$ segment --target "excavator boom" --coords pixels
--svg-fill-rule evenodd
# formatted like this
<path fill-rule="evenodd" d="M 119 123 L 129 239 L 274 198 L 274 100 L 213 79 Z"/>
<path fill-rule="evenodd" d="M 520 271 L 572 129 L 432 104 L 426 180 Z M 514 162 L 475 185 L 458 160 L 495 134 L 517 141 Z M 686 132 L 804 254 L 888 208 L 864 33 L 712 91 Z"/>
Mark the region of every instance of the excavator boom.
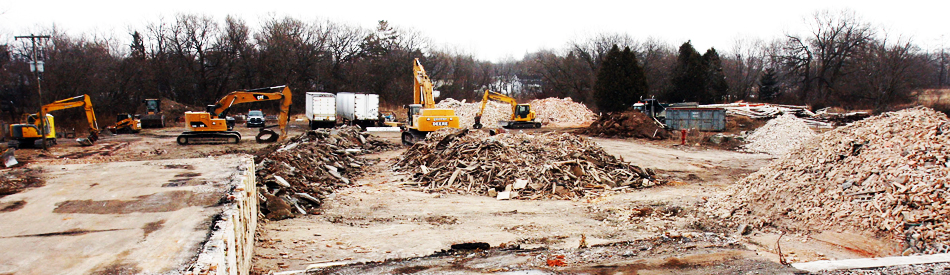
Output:
<path fill-rule="evenodd" d="M 423 108 L 429 109 L 434 108 L 435 104 L 433 94 L 433 85 L 420 61 L 416 57 L 413 64 L 414 86 L 414 104 L 421 104 Z"/>
<path fill-rule="evenodd" d="M 28 120 L 26 124 L 16 124 L 10 125 L 10 137 L 22 142 L 31 143 L 35 140 L 43 140 L 43 147 L 55 145 L 55 129 L 50 112 L 71 108 L 84 107 L 85 114 L 89 125 L 89 136 L 85 138 L 76 139 L 82 145 L 91 145 L 98 140 L 100 132 L 91 101 L 89 95 L 82 95 L 56 101 L 42 106 L 38 114 L 34 114 L 29 116 L 33 121 Z"/>
<path fill-rule="evenodd" d="M 518 104 L 514 98 L 495 92 L 485 90 L 481 106 L 475 117 L 475 121 L 473 128 L 478 129 L 482 128 L 481 119 L 484 111 L 489 100 L 494 100 L 507 103 L 511 106 L 512 112 L 511 118 L 504 127 L 507 128 L 540 128 L 541 124 L 534 121 L 535 117 L 535 112 L 530 109 L 530 105 L 526 104 Z"/>

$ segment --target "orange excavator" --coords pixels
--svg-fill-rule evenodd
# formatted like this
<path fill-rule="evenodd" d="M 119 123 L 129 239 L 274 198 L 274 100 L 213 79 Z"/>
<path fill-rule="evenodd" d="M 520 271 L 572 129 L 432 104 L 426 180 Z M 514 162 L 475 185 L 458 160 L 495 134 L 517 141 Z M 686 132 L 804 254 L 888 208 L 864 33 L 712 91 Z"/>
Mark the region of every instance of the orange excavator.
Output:
<path fill-rule="evenodd" d="M 257 142 L 271 142 L 280 140 L 286 137 L 286 126 L 289 120 L 289 111 L 291 103 L 291 90 L 285 85 L 232 92 L 219 100 L 213 105 L 209 105 L 206 112 L 185 112 L 185 124 L 187 131 L 177 137 L 177 141 L 180 145 L 210 143 L 240 143 L 242 134 L 233 130 L 234 122 L 233 118 L 227 117 L 228 112 L 233 105 L 244 103 L 278 100 L 282 101 L 278 122 L 281 134 L 275 132 L 264 127 L 257 136 Z M 265 140 L 265 136 L 270 137 Z"/>

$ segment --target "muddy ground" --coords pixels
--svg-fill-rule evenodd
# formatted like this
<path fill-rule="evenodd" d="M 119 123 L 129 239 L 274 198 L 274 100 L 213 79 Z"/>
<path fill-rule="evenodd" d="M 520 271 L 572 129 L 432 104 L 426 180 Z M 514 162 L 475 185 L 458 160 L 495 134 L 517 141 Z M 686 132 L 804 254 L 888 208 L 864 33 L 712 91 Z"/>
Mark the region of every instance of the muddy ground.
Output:
<path fill-rule="evenodd" d="M 488 197 L 426 193 L 408 182 L 408 175 L 394 172 L 391 167 L 405 149 L 361 156 L 380 159 L 380 164 L 373 167 L 352 186 L 339 190 L 326 201 L 319 214 L 281 221 L 261 221 L 253 266 L 254 274 L 297 271 L 313 267 L 309 273 L 444 273 L 473 274 L 524 270 L 529 274 L 568 273 L 610 274 L 617 272 L 631 274 L 791 273 L 795 271 L 780 264 L 776 244 L 781 233 L 771 228 L 753 228 L 745 235 L 737 234 L 738 227 L 705 212 L 705 198 L 714 195 L 744 176 L 767 164 L 772 158 L 767 155 L 742 153 L 692 145 L 681 146 L 675 141 L 591 138 L 607 151 L 639 166 L 653 168 L 662 176 L 670 178 L 670 184 L 646 189 L 623 189 L 605 192 L 600 196 L 569 200 L 498 200 Z M 106 135 L 94 146 L 84 147 L 65 139 L 48 151 L 33 149 L 17 150 L 16 157 L 24 164 L 18 168 L 1 170 L 4 176 L 26 168 L 41 173 L 43 165 L 202 157 L 238 153 L 251 154 L 267 146 L 253 141 L 256 130 L 238 126 L 245 139 L 239 144 L 178 146 L 174 139 L 184 128 L 146 129 L 137 135 Z M 816 232 L 783 235 L 780 243 L 786 259 L 792 262 L 893 255 L 894 242 L 840 232 Z M 493 249 L 472 251 L 451 249 L 452 245 L 483 242 Z M 297 122 L 290 125 L 291 136 L 305 131 L 305 122 Z M 399 133 L 374 133 L 397 144 Z M 534 131 L 573 131 L 569 128 L 543 129 Z"/>

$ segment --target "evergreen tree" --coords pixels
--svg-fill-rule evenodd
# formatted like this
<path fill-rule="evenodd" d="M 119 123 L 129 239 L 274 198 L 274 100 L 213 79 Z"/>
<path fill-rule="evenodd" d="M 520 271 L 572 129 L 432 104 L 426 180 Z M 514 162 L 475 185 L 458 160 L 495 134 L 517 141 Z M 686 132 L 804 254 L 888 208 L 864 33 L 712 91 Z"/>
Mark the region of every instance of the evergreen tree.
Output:
<path fill-rule="evenodd" d="M 760 99 L 764 101 L 768 101 L 773 99 L 777 96 L 779 91 L 778 80 L 776 71 L 772 68 L 767 68 L 762 75 L 759 80 L 759 95 Z"/>
<path fill-rule="evenodd" d="M 671 80 L 672 89 L 669 94 L 667 100 L 670 102 L 701 101 L 705 92 L 705 78 L 706 73 L 702 56 L 692 47 L 690 40 L 680 46 L 676 65 L 673 69 L 673 76 Z"/>
<path fill-rule="evenodd" d="M 629 48 L 625 48 L 621 53 L 618 46 L 614 45 L 606 54 L 599 70 L 594 87 L 595 101 L 600 111 L 607 112 L 625 111 L 628 108 L 647 92 L 647 87 L 644 73 L 637 61 L 636 56 Z"/>
<path fill-rule="evenodd" d="M 705 94 L 700 101 L 704 103 L 713 103 L 723 101 L 728 92 L 728 83 L 726 82 L 725 75 L 723 72 L 722 63 L 720 57 L 714 48 L 710 48 L 703 56 L 703 61 L 706 73 L 705 74 Z"/>

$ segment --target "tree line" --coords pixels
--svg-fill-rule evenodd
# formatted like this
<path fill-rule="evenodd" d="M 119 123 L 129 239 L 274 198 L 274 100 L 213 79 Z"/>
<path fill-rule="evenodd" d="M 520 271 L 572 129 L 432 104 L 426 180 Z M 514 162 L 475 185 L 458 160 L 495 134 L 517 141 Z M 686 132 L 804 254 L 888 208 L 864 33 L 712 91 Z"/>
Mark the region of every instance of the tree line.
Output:
<path fill-rule="evenodd" d="M 274 17 L 265 20 L 254 30 L 241 18 L 230 16 L 221 19 L 195 14 L 180 14 L 129 32 L 129 44 L 105 37 L 85 35 L 68 35 L 54 28 L 47 31 L 53 37 L 37 49 L 46 69 L 42 76 L 43 98 L 38 98 L 34 75 L 28 70 L 32 46 L 21 40 L 0 44 L 0 100 L 8 113 L 31 112 L 42 103 L 88 93 L 101 114 L 134 112 L 144 98 L 165 98 L 196 107 L 210 104 L 231 91 L 288 84 L 299 101 L 309 91 L 377 93 L 390 107 L 412 103 L 411 59 L 419 57 L 444 98 L 477 100 L 483 89 L 490 89 L 523 99 L 550 97 L 570 97 L 602 112 L 623 109 L 641 98 L 652 97 L 669 102 L 695 101 L 703 104 L 747 100 L 882 110 L 910 100 L 917 89 L 947 87 L 949 57 L 942 51 L 924 51 L 905 37 L 890 36 L 852 13 L 823 11 L 811 15 L 808 34 L 788 33 L 778 40 L 739 40 L 726 52 L 711 48 L 700 54 L 688 40 L 677 48 L 656 38 L 637 40 L 625 34 L 603 34 L 570 42 L 563 48 L 528 53 L 520 60 L 491 63 L 457 50 L 438 48 L 422 33 L 380 21 L 373 29 L 327 21 L 306 21 L 290 17 Z M 303 104 L 295 104 L 292 111 L 301 113 Z"/>

